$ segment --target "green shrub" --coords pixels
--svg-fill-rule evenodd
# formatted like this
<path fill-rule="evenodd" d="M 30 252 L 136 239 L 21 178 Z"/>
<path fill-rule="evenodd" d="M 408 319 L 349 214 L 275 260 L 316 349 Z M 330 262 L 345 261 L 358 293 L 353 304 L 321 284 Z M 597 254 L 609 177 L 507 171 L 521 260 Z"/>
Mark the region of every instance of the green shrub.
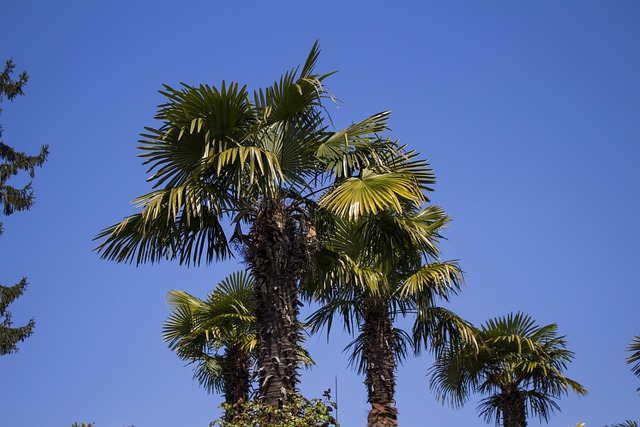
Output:
<path fill-rule="evenodd" d="M 259 400 L 252 400 L 230 405 L 226 403 L 220 406 L 226 411 L 222 419 L 211 422 L 209 426 L 232 427 L 317 427 L 340 426 L 331 414 L 337 407 L 335 403 L 330 401 L 330 396 L 328 391 L 323 394 L 324 399 L 315 399 L 309 400 L 297 393 L 289 395 L 289 400 L 278 407 L 274 407 Z"/>

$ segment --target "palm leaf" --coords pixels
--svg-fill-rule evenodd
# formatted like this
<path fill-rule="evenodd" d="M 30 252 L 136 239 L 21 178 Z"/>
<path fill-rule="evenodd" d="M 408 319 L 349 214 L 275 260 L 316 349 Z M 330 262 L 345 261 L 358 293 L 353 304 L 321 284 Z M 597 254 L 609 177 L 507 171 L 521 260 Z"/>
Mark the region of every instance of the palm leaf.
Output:
<path fill-rule="evenodd" d="M 203 209 L 195 215 L 187 215 L 181 212 L 173 221 L 162 216 L 150 217 L 143 213 L 133 214 L 120 223 L 107 228 L 100 232 L 94 240 L 104 240 L 95 250 L 100 253 L 101 258 L 140 265 L 149 262 L 153 263 L 165 259 L 170 260 L 177 259 L 184 264 L 199 264 L 203 258 L 207 263 L 225 259 L 231 256 L 231 250 L 223 226 L 220 222 L 218 217 L 209 210 Z"/>
<path fill-rule="evenodd" d="M 453 261 L 447 261 L 441 262 L 426 264 L 404 281 L 399 291 L 402 297 L 406 297 L 410 295 L 419 295 L 424 300 L 428 301 L 432 306 L 435 301 L 436 296 L 448 302 L 451 295 L 457 295 L 461 289 L 463 280 L 463 274 L 457 262 Z"/>
<path fill-rule="evenodd" d="M 320 200 L 320 205 L 326 208 L 338 217 L 348 218 L 350 220 L 355 220 L 364 215 L 374 215 L 389 208 L 393 209 L 400 213 L 403 213 L 403 200 L 410 200 L 417 203 L 426 201 L 413 176 L 407 174 L 393 173 L 386 173 L 380 174 L 365 168 L 361 177 L 344 179 L 336 188 L 322 196 Z"/>
<path fill-rule="evenodd" d="M 632 366 L 632 371 L 636 376 L 640 378 L 640 334 L 634 337 L 631 343 L 627 348 L 627 351 L 631 353 L 627 357 L 627 364 L 636 364 Z M 640 391 L 640 388 L 637 390 Z"/>
<path fill-rule="evenodd" d="M 446 308 L 433 306 L 431 302 L 422 302 L 418 296 L 417 301 L 417 312 L 413 327 L 413 346 L 416 354 L 420 353 L 423 348 L 428 348 L 435 354 L 439 356 L 445 353 L 448 349 L 465 348 L 477 350 L 478 346 L 476 331 L 470 323 Z"/>
<path fill-rule="evenodd" d="M 621 423 L 617 423 L 606 426 L 607 427 L 639 427 L 639 424 L 635 421 L 629 420 L 627 420 Z"/>

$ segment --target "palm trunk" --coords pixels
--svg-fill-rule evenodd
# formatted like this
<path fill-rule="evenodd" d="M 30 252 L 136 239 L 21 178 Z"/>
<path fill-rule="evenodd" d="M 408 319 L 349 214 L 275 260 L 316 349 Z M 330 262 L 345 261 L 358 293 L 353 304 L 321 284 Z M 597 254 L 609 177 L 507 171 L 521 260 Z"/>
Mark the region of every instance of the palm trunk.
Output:
<path fill-rule="evenodd" d="M 365 308 L 363 318 L 363 329 L 364 335 L 363 356 L 366 360 L 366 383 L 368 394 L 368 400 L 372 406 L 368 416 L 368 427 L 390 427 L 397 426 L 397 410 L 394 406 L 395 384 L 395 374 L 396 364 L 393 349 L 393 335 L 392 322 L 387 301 L 380 298 L 367 298 L 365 302 Z"/>
<path fill-rule="evenodd" d="M 304 245 L 304 238 L 299 231 L 299 225 L 283 201 L 279 200 L 263 202 L 256 216 L 249 236 L 251 240 L 248 246 L 245 258 L 255 278 L 256 314 L 258 329 L 257 357 L 259 388 L 260 396 L 268 403 L 274 405 L 287 400 L 287 393 L 295 391 L 298 383 L 298 353 L 300 325 L 298 318 L 299 311 L 298 284 L 307 267 L 308 253 Z"/>
<path fill-rule="evenodd" d="M 235 404 L 242 400 L 247 400 L 249 395 L 250 379 L 250 356 L 237 345 L 226 347 L 223 365 L 224 388 L 225 402 L 228 404 Z"/>
<path fill-rule="evenodd" d="M 525 400 L 521 393 L 518 389 L 516 385 L 510 384 L 509 386 L 503 387 L 500 397 L 500 406 L 502 410 L 503 422 L 503 427 L 527 427 Z"/>
<path fill-rule="evenodd" d="M 250 366 L 251 362 L 249 354 L 236 345 L 227 347 L 222 362 L 222 374 L 224 381 L 224 391 L 225 403 L 232 405 L 247 400 L 249 396 L 250 378 Z M 226 421 L 230 422 L 238 415 L 237 408 L 233 408 L 225 411 L 224 418 Z"/>

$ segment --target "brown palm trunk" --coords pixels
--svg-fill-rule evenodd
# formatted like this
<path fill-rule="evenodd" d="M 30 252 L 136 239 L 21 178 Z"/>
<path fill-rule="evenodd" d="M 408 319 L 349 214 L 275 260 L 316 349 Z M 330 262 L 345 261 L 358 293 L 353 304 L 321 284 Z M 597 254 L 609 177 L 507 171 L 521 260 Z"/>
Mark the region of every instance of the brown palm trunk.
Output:
<path fill-rule="evenodd" d="M 242 400 L 247 400 L 249 395 L 250 379 L 250 356 L 237 345 L 227 347 L 224 356 L 223 367 L 224 386 L 225 402 L 228 404 L 235 404 Z"/>
<path fill-rule="evenodd" d="M 396 364 L 393 349 L 393 335 L 392 322 L 387 301 L 380 298 L 367 298 L 365 302 L 365 307 L 362 326 L 364 334 L 363 356 L 366 360 L 366 383 L 368 394 L 368 400 L 372 406 L 368 416 L 368 427 L 390 427 L 397 426 L 397 410 L 394 406 Z"/>
<path fill-rule="evenodd" d="M 249 396 L 250 380 L 250 365 L 251 363 L 250 356 L 238 346 L 230 346 L 226 348 L 222 363 L 222 373 L 224 381 L 224 397 L 227 404 L 232 405 L 247 400 Z M 233 408 L 225 411 L 224 419 L 230 423 L 238 414 L 237 409 Z"/>
<path fill-rule="evenodd" d="M 518 388 L 515 384 L 511 384 L 503 388 L 500 397 L 500 407 L 502 411 L 503 421 L 503 427 L 527 427 L 526 414 L 526 409 L 524 397 Z"/>
<path fill-rule="evenodd" d="M 298 381 L 298 348 L 300 325 L 298 318 L 299 311 L 298 284 L 307 267 L 308 255 L 305 247 L 304 238 L 299 231 L 299 224 L 282 200 L 270 200 L 262 203 L 254 221 L 249 237 L 250 241 L 245 256 L 254 276 L 255 282 L 257 333 L 257 356 L 259 388 L 260 396 L 268 403 L 274 405 L 287 400 L 287 393 L 295 391 Z"/>

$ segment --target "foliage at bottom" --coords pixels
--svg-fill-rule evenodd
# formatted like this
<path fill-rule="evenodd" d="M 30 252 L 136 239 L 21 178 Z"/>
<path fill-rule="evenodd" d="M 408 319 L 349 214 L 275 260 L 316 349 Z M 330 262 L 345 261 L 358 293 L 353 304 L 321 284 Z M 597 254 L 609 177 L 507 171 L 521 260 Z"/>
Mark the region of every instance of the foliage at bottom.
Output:
<path fill-rule="evenodd" d="M 330 395 L 328 391 L 323 394 L 324 399 L 315 399 L 309 400 L 299 394 L 295 393 L 288 396 L 288 400 L 275 407 L 260 400 L 243 401 L 235 404 L 226 404 L 220 405 L 225 411 L 225 415 L 219 420 L 211 422 L 209 426 L 232 427 L 308 427 L 313 426 L 317 427 L 340 426 L 331 414 L 337 407 L 336 403 L 330 401 Z"/>

